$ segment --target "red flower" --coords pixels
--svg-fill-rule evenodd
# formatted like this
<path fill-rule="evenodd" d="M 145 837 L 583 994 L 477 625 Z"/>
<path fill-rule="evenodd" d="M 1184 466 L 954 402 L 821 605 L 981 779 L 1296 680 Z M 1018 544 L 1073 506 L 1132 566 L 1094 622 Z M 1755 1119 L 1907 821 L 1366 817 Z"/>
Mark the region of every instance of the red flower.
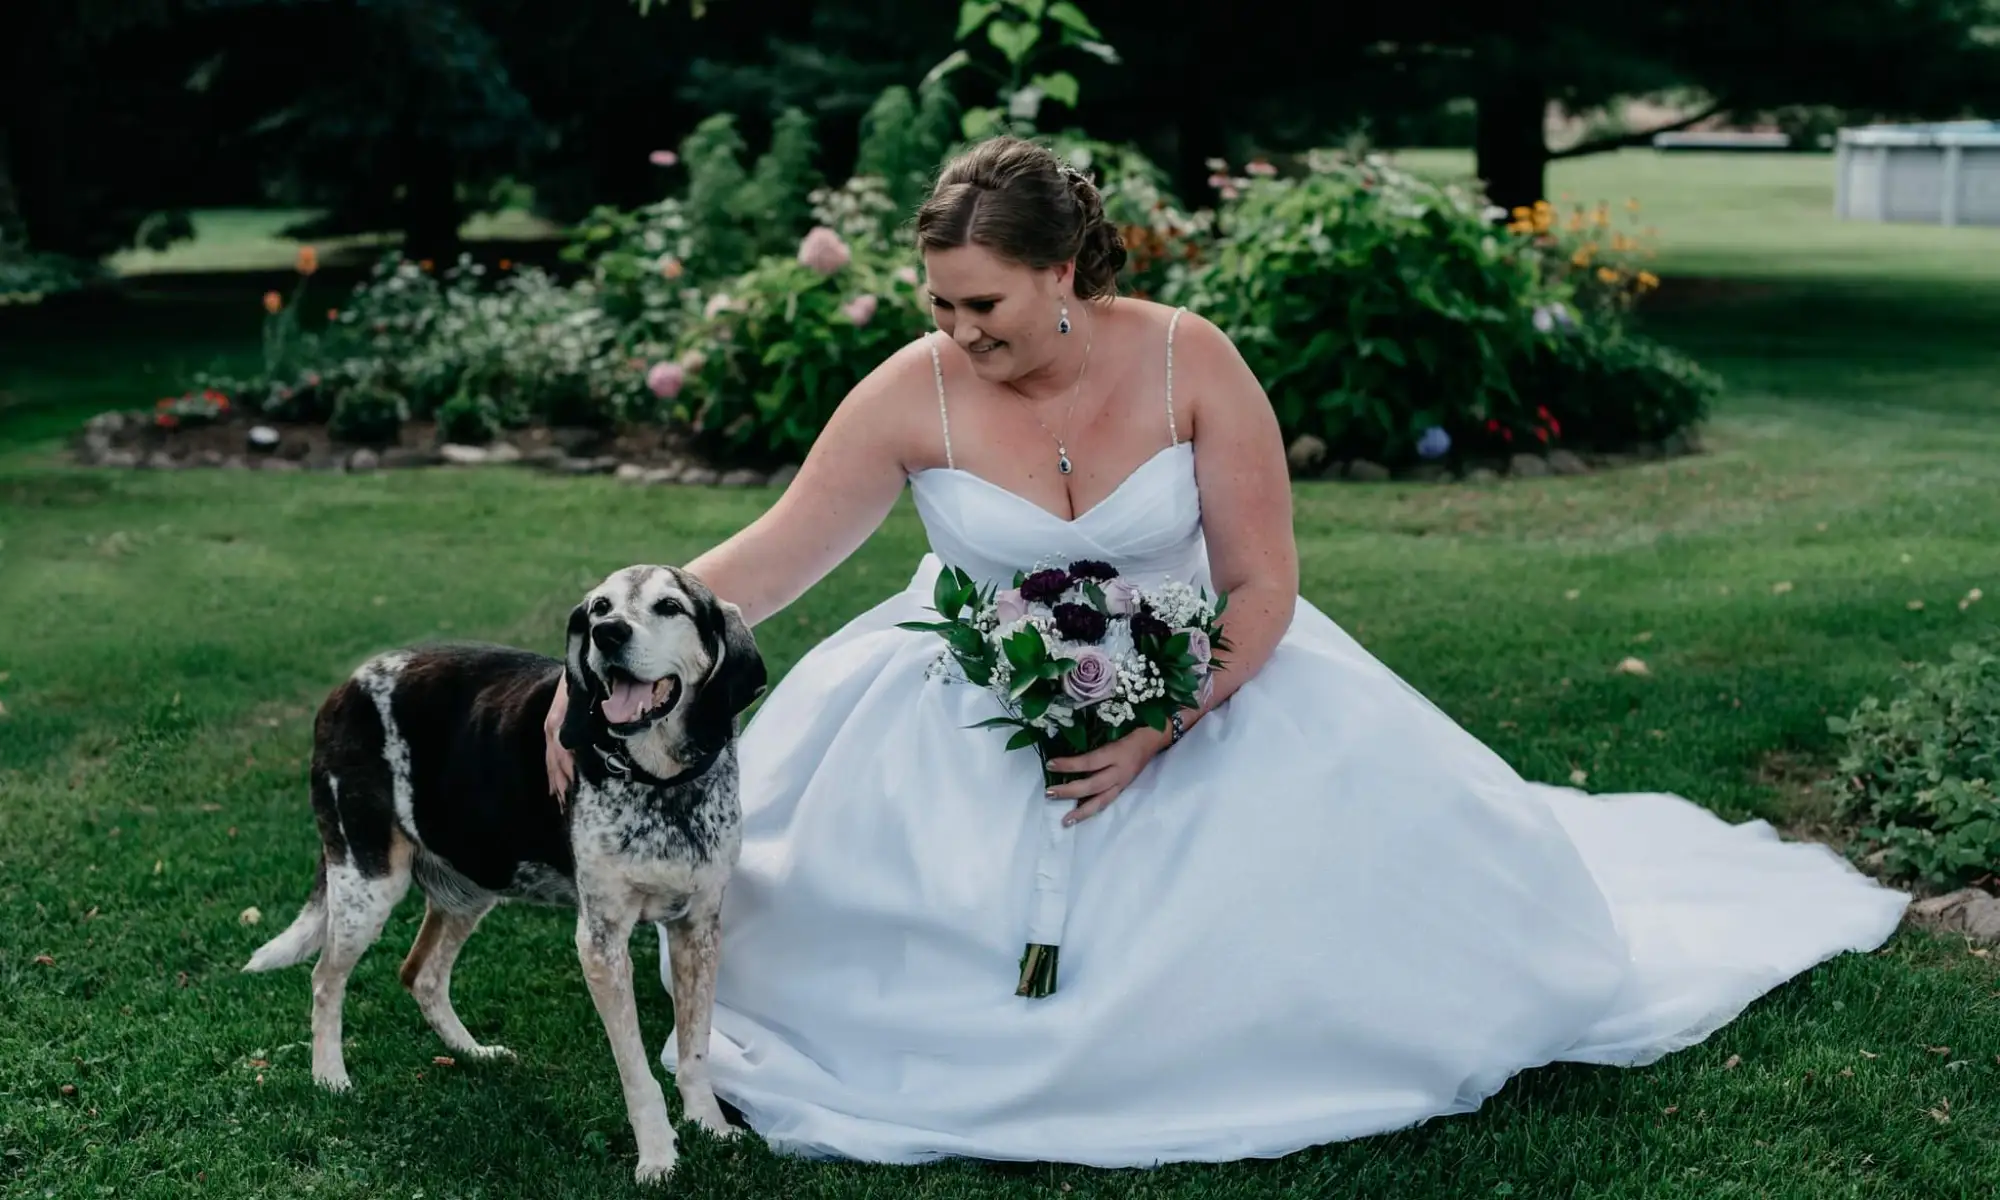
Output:
<path fill-rule="evenodd" d="M 1536 410 L 1538 416 L 1545 421 L 1552 421 L 1553 419 L 1548 409 L 1544 406 L 1538 406 Z"/>
<path fill-rule="evenodd" d="M 1513 436 L 1511 429 L 1503 429 L 1501 433 L 1504 440 L 1511 443 Z"/>
<path fill-rule="evenodd" d="M 1500 432 L 1500 423 L 1495 419 L 1489 419 L 1486 424 L 1486 427 L 1489 432 Z"/>
<path fill-rule="evenodd" d="M 1560 423 L 1554 419 L 1550 417 L 1549 424 L 1550 431 L 1557 437 L 1561 437 L 1561 430 Z"/>
<path fill-rule="evenodd" d="M 1549 442 L 1549 429 L 1542 427 L 1536 427 L 1535 433 L 1539 440 L 1544 443 Z"/>
<path fill-rule="evenodd" d="M 164 428 L 173 428 L 178 424 L 178 420 L 173 414 L 162 412 L 156 416 L 155 420 L 157 425 Z"/>

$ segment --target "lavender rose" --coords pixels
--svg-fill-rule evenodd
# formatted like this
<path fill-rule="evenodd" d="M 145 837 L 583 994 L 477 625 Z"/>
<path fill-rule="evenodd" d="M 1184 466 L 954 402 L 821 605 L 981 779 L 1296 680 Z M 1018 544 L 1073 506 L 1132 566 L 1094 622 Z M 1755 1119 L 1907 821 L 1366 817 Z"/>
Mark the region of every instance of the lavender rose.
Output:
<path fill-rule="evenodd" d="M 1206 667 L 1212 659 L 1212 648 L 1210 639 L 1204 631 L 1198 628 L 1188 628 L 1180 631 L 1189 637 L 1188 651 L 1196 660 L 1197 665 Z"/>
<path fill-rule="evenodd" d="M 1130 617 L 1139 611 L 1142 600 L 1142 591 L 1137 585 L 1126 579 L 1114 579 L 1101 586 L 1110 615 Z"/>
<path fill-rule="evenodd" d="M 997 592 L 993 598 L 994 616 L 998 623 L 1004 625 L 1025 618 L 1029 612 L 1029 605 L 1019 589 L 1006 589 Z"/>
<path fill-rule="evenodd" d="M 1066 603 L 1054 606 L 1053 615 L 1057 631 L 1065 640 L 1082 643 L 1096 643 L 1104 637 L 1107 630 L 1108 620 L 1104 614 L 1087 605 Z"/>
<path fill-rule="evenodd" d="M 1074 653 L 1074 665 L 1063 681 L 1065 694 L 1080 705 L 1093 705 L 1109 698 L 1116 693 L 1118 673 L 1110 657 L 1100 650 L 1085 646 Z"/>
<path fill-rule="evenodd" d="M 1023 598 L 1031 602 L 1053 603 L 1070 586 L 1071 580 L 1067 572 L 1060 569 L 1051 569 L 1036 572 L 1026 577 L 1019 590 Z"/>
<path fill-rule="evenodd" d="M 1196 694 L 1196 701 L 1199 706 L 1206 708 L 1212 699 L 1215 684 L 1213 671 L 1204 672 Z"/>

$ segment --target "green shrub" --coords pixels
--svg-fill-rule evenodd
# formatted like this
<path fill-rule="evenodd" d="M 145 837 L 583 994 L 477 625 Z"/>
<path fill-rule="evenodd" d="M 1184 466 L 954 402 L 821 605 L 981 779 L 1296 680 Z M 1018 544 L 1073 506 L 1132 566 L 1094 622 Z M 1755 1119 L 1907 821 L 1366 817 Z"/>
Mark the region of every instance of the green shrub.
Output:
<path fill-rule="evenodd" d="M 0 237 L 0 306 L 37 304 L 51 295 L 78 290 L 107 276 L 108 272 L 98 264 L 62 255 L 33 252 Z"/>
<path fill-rule="evenodd" d="M 822 248 L 835 244 L 847 259 L 832 270 L 816 269 L 796 257 L 770 257 L 711 298 L 707 315 L 688 335 L 681 359 L 687 375 L 678 410 L 707 451 L 720 458 L 761 464 L 801 460 L 845 394 L 897 349 L 933 327 L 918 297 L 918 274 L 912 264 L 845 245 L 828 229 L 810 235 Z"/>
<path fill-rule="evenodd" d="M 1612 449 L 1663 436 L 1704 414 L 1716 382 L 1687 359 L 1623 330 L 1631 298 L 1652 282 L 1587 242 L 1597 226 L 1560 227 L 1552 208 L 1524 209 L 1504 230 L 1493 223 L 1500 214 L 1469 189 L 1424 180 L 1375 157 L 1314 156 L 1303 176 L 1283 179 L 1267 164 L 1238 177 L 1219 175 L 1218 235 L 1206 260 L 1169 280 L 1166 297 L 1202 312 L 1232 336 L 1270 395 L 1286 435 L 1321 437 L 1334 458 L 1366 458 L 1393 465 L 1448 454 L 1459 460 L 1567 445 Z"/>
<path fill-rule="evenodd" d="M 471 445 L 483 445 L 495 439 L 502 429 L 498 407 L 489 397 L 462 390 L 438 409 L 436 416 L 438 438 L 441 442 Z"/>
<path fill-rule="evenodd" d="M 369 445 L 386 445 L 396 442 L 401 426 L 410 416 L 405 400 L 379 382 L 369 382 L 351 388 L 342 393 L 334 404 L 327 431 L 338 440 Z"/>
<path fill-rule="evenodd" d="M 567 261 L 584 264 L 603 312 L 620 328 L 623 341 L 669 344 L 677 340 L 687 321 L 700 312 L 701 259 L 695 258 L 694 228 L 681 201 L 670 197 L 636 209 L 620 210 L 607 206 L 596 208 L 576 226 L 561 256 Z"/>
<path fill-rule="evenodd" d="M 1908 673 L 1902 693 L 1886 704 L 1868 696 L 1849 717 L 1828 720 L 1830 730 L 1847 738 L 1834 786 L 1841 816 L 1861 823 L 1858 854 L 1878 854 L 1887 873 L 1947 887 L 2000 868 L 2000 656 L 1987 646 L 1956 646 L 1946 664 L 1922 664 Z"/>

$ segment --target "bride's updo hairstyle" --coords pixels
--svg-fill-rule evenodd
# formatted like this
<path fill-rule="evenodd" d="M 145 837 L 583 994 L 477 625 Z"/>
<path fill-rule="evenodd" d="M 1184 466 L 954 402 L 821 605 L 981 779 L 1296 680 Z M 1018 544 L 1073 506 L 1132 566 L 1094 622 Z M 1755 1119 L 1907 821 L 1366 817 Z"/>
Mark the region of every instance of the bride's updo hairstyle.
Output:
<path fill-rule="evenodd" d="M 1009 135 L 986 140 L 948 163 L 916 218 L 917 241 L 921 251 L 947 250 L 975 244 L 1009 260 L 1039 270 L 1075 259 L 1074 293 L 1081 301 L 1115 295 L 1117 275 L 1127 258 L 1121 237 L 1105 216 L 1101 194 L 1087 178 L 1042 146 Z"/>

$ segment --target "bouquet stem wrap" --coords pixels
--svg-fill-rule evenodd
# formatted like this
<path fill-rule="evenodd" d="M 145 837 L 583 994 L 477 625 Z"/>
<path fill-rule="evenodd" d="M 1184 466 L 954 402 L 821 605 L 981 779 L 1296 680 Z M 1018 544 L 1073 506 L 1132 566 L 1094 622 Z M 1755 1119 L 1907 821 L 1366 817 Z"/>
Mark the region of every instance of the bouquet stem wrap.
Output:
<path fill-rule="evenodd" d="M 1028 917 L 1027 936 L 1016 994 L 1025 998 L 1044 998 L 1057 989 L 1060 949 L 1068 908 L 1068 891 L 1075 846 L 1075 830 L 1062 824 L 1074 802 L 1044 799 L 1040 811 L 1041 827 L 1034 870 L 1034 880 Z M 1050 787 L 1071 777 L 1044 768 L 1044 782 Z"/>

